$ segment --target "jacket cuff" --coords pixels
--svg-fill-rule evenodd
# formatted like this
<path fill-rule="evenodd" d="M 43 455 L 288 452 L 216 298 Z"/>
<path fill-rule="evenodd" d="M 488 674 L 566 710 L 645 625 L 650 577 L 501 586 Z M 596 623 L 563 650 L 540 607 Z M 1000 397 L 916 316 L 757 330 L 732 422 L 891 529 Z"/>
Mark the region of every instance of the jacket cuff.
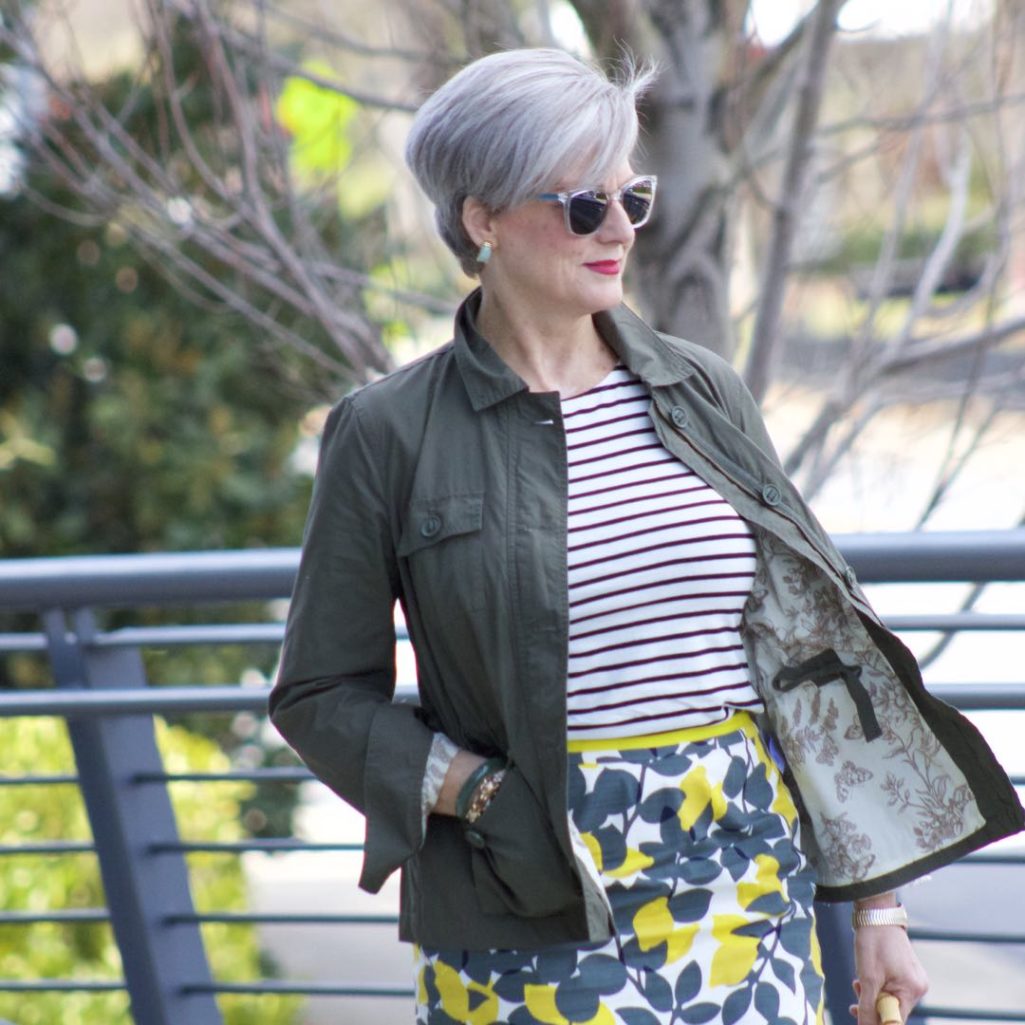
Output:
<path fill-rule="evenodd" d="M 442 732 L 434 733 L 421 788 L 421 843 L 426 835 L 427 818 L 436 804 L 449 768 L 459 751 L 458 746 Z"/>
<path fill-rule="evenodd" d="M 366 820 L 363 867 L 359 881 L 360 887 L 372 893 L 378 892 L 388 877 L 419 849 L 422 842 L 422 795 L 424 776 L 434 734 L 415 717 L 408 706 L 390 704 L 381 706 L 376 710 L 370 727 L 366 758 L 364 805 Z"/>

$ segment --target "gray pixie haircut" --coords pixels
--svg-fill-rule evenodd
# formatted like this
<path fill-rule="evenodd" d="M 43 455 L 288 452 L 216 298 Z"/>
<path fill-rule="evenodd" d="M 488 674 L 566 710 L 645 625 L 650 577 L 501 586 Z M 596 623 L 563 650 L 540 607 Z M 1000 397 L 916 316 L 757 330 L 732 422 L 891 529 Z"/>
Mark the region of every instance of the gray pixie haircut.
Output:
<path fill-rule="evenodd" d="M 580 186 L 602 185 L 634 151 L 638 135 L 637 103 L 656 75 L 652 65 L 638 66 L 627 55 L 609 76 L 599 67 L 556 49 L 520 49 L 491 54 L 470 63 L 425 101 L 417 112 L 406 145 L 406 163 L 436 208 L 435 216 L 440 235 L 469 275 L 477 274 L 476 247 L 463 228 L 462 209 L 465 198 L 473 196 L 495 212 L 501 212 L 555 187 L 568 172 L 579 175 Z"/>

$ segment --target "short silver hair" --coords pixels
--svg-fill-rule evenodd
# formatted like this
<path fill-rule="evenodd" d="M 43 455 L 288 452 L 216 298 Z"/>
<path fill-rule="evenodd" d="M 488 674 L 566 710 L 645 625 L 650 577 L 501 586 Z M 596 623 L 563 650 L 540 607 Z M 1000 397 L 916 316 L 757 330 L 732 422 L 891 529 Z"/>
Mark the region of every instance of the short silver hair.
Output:
<path fill-rule="evenodd" d="M 477 273 L 476 246 L 463 228 L 462 209 L 465 198 L 475 198 L 498 213 L 563 184 L 566 172 L 578 173 L 580 185 L 602 185 L 634 151 L 638 136 L 637 103 L 656 75 L 653 65 L 638 66 L 628 55 L 607 74 L 601 67 L 556 49 L 519 49 L 491 54 L 470 63 L 425 101 L 416 114 L 406 145 L 406 162 L 434 206 L 439 233 L 469 275 Z"/>

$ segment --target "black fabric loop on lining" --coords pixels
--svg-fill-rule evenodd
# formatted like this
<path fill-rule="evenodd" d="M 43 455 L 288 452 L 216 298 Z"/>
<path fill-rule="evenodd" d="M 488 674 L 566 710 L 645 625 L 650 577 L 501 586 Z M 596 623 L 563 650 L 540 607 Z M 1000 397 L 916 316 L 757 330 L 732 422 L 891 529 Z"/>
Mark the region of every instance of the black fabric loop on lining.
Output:
<path fill-rule="evenodd" d="M 869 742 L 881 736 L 882 731 L 875 713 L 869 693 L 861 681 L 861 666 L 844 664 L 834 649 L 827 649 L 795 666 L 781 668 L 773 678 L 772 685 L 778 692 L 788 692 L 806 681 L 820 687 L 837 680 L 842 680 L 856 708 L 865 740 Z"/>

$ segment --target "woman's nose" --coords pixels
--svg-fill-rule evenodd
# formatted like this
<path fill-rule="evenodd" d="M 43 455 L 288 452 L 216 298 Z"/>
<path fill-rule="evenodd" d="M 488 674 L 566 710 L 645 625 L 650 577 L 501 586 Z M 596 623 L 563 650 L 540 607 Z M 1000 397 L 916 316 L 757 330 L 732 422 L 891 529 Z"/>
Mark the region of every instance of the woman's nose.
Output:
<path fill-rule="evenodd" d="M 630 221 L 620 198 L 615 198 L 610 201 L 609 207 L 598 233 L 604 241 L 621 241 L 625 243 L 632 242 L 636 230 Z"/>

